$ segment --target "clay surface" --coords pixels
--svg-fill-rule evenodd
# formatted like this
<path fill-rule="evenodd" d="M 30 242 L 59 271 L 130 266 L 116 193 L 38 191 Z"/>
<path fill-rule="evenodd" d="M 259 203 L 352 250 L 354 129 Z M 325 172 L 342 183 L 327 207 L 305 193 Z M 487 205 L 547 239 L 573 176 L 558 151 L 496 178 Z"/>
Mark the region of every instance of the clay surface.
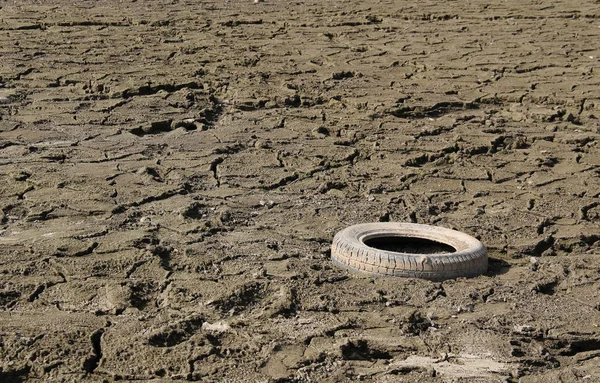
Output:
<path fill-rule="evenodd" d="M 196 380 L 206 382 L 454 382 L 573 382 L 600 381 L 600 76 L 600 3 L 590 1 L 308 1 L 23 0 L 0 2 L 0 382 L 87 382 Z M 332 265 L 329 251 L 334 233 L 351 224 L 381 221 L 417 222 L 454 228 L 479 238 L 489 249 L 490 269 L 484 277 L 439 281 L 358 278 Z"/>

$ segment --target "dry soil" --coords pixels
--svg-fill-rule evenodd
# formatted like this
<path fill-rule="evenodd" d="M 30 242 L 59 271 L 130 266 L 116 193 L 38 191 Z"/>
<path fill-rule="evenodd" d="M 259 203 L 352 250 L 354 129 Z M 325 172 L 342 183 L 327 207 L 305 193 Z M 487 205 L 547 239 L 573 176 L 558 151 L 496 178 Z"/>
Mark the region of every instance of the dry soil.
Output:
<path fill-rule="evenodd" d="M 0 2 L 0 232 L 0 382 L 86 382 L 195 380 L 209 382 L 505 382 L 600 382 L 600 5 L 598 1 L 479 0 L 435 1 L 172 1 L 4 0 Z M 375 221 L 417 222 L 450 227 L 476 236 L 490 249 L 490 271 L 482 277 L 437 282 L 407 279 L 372 279 L 355 276 L 331 265 L 329 248 L 334 233 L 350 224 Z"/>

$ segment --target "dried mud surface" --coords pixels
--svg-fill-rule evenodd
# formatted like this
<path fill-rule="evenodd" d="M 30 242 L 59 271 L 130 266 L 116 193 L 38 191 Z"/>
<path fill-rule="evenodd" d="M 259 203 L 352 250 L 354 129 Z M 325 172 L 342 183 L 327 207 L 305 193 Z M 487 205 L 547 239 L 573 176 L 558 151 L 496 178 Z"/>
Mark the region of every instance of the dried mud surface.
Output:
<path fill-rule="evenodd" d="M 600 123 L 600 4 L 596 1 L 345 1 L 88 1 L 0 1 L 0 382 L 88 382 L 193 380 L 209 382 L 415 382 L 490 381 L 551 382 L 600 381 Z M 369 221 L 403 221 L 442 225 L 478 236 L 488 247 L 492 258 L 487 276 L 436 283 L 420 280 L 360 278 L 332 266 L 329 256 L 330 239 L 344 226 Z"/>

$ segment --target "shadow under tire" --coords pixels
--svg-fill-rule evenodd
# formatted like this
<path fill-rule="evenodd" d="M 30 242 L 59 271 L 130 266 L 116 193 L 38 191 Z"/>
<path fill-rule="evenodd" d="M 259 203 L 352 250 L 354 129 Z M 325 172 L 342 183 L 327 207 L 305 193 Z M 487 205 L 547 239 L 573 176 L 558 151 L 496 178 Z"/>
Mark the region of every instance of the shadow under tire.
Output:
<path fill-rule="evenodd" d="M 351 226 L 338 232 L 333 239 L 331 254 L 332 261 L 337 265 L 356 273 L 374 276 L 386 276 L 420 278 L 438 281 L 462 277 L 473 277 L 486 273 L 488 266 L 488 259 L 487 250 L 483 244 L 475 238 L 464 233 L 446 228 L 420 224 L 389 222 L 383 223 L 368 223 Z M 367 245 L 383 240 L 414 241 L 421 241 L 425 243 L 434 244 L 432 252 L 410 251 L 393 251 L 379 247 L 374 247 Z M 450 251 L 440 251 L 445 249 Z"/>

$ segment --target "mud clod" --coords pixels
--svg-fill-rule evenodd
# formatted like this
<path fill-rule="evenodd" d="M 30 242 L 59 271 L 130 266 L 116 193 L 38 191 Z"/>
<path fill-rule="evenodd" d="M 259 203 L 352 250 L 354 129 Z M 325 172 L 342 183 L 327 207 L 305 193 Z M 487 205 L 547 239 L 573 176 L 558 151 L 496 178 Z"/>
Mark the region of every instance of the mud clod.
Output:
<path fill-rule="evenodd" d="M 165 347 L 171 347 L 181 343 L 188 339 L 200 329 L 201 329 L 204 322 L 203 318 L 197 317 L 180 321 L 160 329 L 148 337 L 148 342 L 151 346 L 164 348 Z"/>

